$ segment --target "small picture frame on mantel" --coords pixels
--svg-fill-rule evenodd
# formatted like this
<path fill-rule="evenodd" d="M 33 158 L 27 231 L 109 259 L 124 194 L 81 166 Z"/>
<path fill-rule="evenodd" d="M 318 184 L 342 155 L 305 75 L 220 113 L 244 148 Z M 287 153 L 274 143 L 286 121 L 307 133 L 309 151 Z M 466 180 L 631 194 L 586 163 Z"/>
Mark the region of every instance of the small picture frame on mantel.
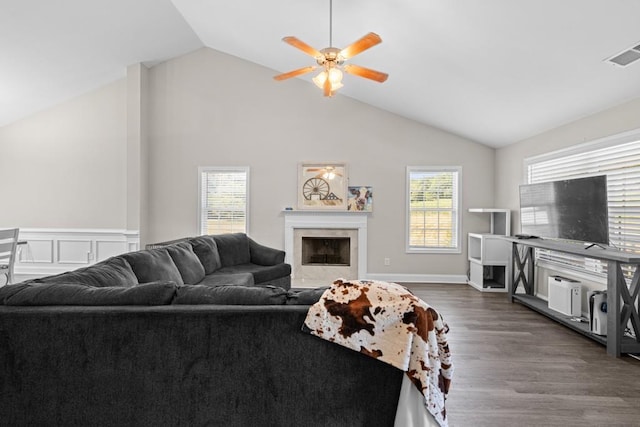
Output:
<path fill-rule="evenodd" d="M 298 187 L 297 191 L 298 209 L 305 210 L 347 210 L 347 184 L 348 180 L 346 163 L 338 162 L 324 162 L 320 163 L 304 162 L 299 165 L 298 172 Z"/>

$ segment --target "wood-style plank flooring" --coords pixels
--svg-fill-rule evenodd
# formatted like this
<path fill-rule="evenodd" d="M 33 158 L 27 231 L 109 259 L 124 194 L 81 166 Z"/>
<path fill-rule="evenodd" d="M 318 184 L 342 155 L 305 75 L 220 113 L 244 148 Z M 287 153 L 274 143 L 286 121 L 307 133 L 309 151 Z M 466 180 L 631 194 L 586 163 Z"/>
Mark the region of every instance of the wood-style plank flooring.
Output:
<path fill-rule="evenodd" d="M 450 326 L 449 336 L 455 369 L 454 378 L 447 403 L 450 427 L 577 426 L 640 426 L 640 361 L 628 356 L 614 358 L 607 355 L 605 347 L 517 303 L 508 302 L 505 293 L 481 293 L 466 285 L 406 284 L 414 293 L 439 311 Z"/>

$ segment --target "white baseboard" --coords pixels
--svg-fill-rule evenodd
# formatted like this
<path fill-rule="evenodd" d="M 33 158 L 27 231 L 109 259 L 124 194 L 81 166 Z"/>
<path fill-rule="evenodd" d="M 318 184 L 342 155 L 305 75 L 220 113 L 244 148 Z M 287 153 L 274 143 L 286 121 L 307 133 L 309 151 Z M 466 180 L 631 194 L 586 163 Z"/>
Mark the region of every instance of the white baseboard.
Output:
<path fill-rule="evenodd" d="M 383 274 L 369 273 L 362 280 L 373 280 L 398 283 L 410 283 L 419 284 L 426 283 L 449 284 L 467 284 L 467 277 L 464 275 L 436 275 L 414 274 Z M 292 287 L 297 288 L 315 288 L 324 286 L 328 286 L 331 284 L 331 280 L 301 280 L 293 278 L 292 281 Z"/>
<path fill-rule="evenodd" d="M 37 277 L 55 274 L 87 266 L 114 256 L 139 249 L 139 230 L 101 229 L 68 229 L 20 228 L 19 241 L 27 243 L 19 244 L 14 270 L 16 276 Z"/>
<path fill-rule="evenodd" d="M 456 275 L 434 274 L 389 274 L 367 273 L 366 279 L 390 282 L 409 283 L 432 283 L 455 284 L 466 284 L 468 279 L 466 275 Z"/>

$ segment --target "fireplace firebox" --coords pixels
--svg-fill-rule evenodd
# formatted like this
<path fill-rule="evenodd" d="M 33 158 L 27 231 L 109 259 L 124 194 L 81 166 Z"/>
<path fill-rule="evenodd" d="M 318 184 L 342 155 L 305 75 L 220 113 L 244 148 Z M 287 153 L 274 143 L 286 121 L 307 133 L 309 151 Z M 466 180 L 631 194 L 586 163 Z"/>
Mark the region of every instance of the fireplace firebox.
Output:
<path fill-rule="evenodd" d="M 351 250 L 349 237 L 314 237 L 302 236 L 302 248 L 301 265 L 322 265 L 351 266 L 350 256 Z"/>

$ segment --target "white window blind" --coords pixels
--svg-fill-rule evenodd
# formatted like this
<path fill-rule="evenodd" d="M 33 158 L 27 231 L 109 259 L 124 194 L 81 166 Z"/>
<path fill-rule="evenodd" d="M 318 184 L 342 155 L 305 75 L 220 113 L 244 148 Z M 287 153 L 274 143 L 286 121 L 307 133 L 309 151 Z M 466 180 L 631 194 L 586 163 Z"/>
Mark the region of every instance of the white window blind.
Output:
<path fill-rule="evenodd" d="M 574 150 L 570 153 L 526 161 L 528 183 L 535 183 L 600 175 L 607 175 L 607 185 L 610 245 L 625 251 L 640 253 L 640 133 L 628 135 L 624 138 L 630 142 L 618 143 L 588 144 L 581 150 Z M 569 268 L 600 275 L 606 274 L 606 264 L 597 260 L 548 251 L 539 250 L 537 258 Z M 624 273 L 629 275 L 633 272 L 629 267 Z"/>
<path fill-rule="evenodd" d="M 460 252 L 459 223 L 459 183 L 462 169 L 458 167 L 407 167 L 407 252 Z"/>
<path fill-rule="evenodd" d="M 200 177 L 200 199 L 199 220 L 200 234 L 205 235 L 248 231 L 248 199 L 249 167 L 235 168 L 208 167 L 199 169 Z"/>

